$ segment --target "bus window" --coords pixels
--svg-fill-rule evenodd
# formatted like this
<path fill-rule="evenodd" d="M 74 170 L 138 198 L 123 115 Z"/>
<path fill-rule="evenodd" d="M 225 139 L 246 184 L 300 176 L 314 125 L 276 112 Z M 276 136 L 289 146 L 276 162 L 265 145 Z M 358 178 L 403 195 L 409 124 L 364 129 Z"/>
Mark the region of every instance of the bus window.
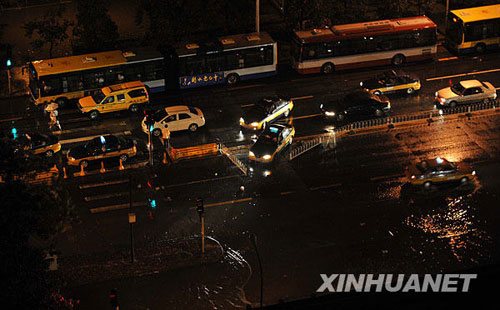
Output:
<path fill-rule="evenodd" d="M 142 65 L 140 64 L 129 64 L 124 66 L 124 71 L 125 77 L 127 81 L 133 81 L 142 80 L 144 75 L 144 69 Z"/>
<path fill-rule="evenodd" d="M 198 56 L 190 56 L 186 57 L 186 71 L 187 75 L 198 75 L 203 73 L 204 71 L 204 60 L 202 57 Z"/>
<path fill-rule="evenodd" d="M 259 66 L 265 64 L 265 55 L 263 49 L 257 48 L 251 48 L 253 49 L 249 49 L 244 52 L 244 57 L 245 61 L 244 65 L 246 68 Z"/>
<path fill-rule="evenodd" d="M 70 92 L 74 91 L 78 91 L 83 90 L 83 84 L 81 81 L 81 76 L 78 74 L 71 74 L 73 75 L 69 75 L 65 78 L 67 79 L 68 87 Z"/>
<path fill-rule="evenodd" d="M 215 54 L 211 55 L 207 55 L 206 58 L 206 72 L 217 72 L 222 71 L 222 69 L 224 62 L 224 56 L 220 54 Z"/>
<path fill-rule="evenodd" d="M 90 71 L 86 71 L 88 72 L 84 72 L 83 79 L 83 81 L 85 89 L 94 89 L 99 87 L 98 84 L 98 82 L 95 77 L 95 73 Z"/>
<path fill-rule="evenodd" d="M 237 69 L 239 68 L 240 60 L 240 56 L 237 51 L 229 51 L 224 53 L 225 55 L 226 62 L 225 66 L 225 70 L 232 70 Z"/>
<path fill-rule="evenodd" d="M 461 21 L 453 14 L 450 14 L 448 20 L 447 26 L 446 33 L 447 38 L 456 44 L 461 44 L 462 42 L 463 33 L 463 29 Z"/>
<path fill-rule="evenodd" d="M 57 77 L 53 77 L 49 78 L 46 78 L 41 80 L 41 91 L 44 96 L 56 95 L 62 92 L 62 83 L 61 78 Z"/>

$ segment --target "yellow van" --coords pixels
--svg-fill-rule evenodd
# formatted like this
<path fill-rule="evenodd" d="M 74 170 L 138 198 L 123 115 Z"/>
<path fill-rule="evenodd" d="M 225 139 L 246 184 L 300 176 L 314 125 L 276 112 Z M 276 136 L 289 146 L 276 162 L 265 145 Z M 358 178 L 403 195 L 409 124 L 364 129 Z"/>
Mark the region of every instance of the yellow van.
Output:
<path fill-rule="evenodd" d="M 141 104 L 149 103 L 149 96 L 145 86 L 141 81 L 134 81 L 105 87 L 95 93 L 94 95 L 82 98 L 78 101 L 78 107 L 81 112 L 86 114 L 93 120 L 98 118 L 101 113 L 107 113 L 125 110 L 129 110 L 132 112 L 137 112 Z"/>

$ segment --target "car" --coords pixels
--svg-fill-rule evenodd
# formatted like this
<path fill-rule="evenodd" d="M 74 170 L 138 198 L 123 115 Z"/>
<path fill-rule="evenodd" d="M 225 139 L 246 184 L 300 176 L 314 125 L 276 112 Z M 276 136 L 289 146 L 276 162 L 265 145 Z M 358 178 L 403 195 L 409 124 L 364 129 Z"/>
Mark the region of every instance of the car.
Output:
<path fill-rule="evenodd" d="M 149 96 L 145 85 L 140 81 L 134 81 L 105 87 L 97 91 L 91 96 L 84 97 L 79 100 L 77 106 L 79 110 L 93 120 L 97 119 L 100 114 L 108 113 L 126 110 L 136 113 L 142 105 L 143 106 L 149 102 Z"/>
<path fill-rule="evenodd" d="M 27 152 L 34 155 L 44 155 L 47 157 L 52 157 L 56 153 L 61 150 L 61 145 L 58 138 L 53 135 L 48 135 L 36 133 L 27 133 L 20 136 L 16 141 L 18 149 L 22 149 Z"/>
<path fill-rule="evenodd" d="M 294 126 L 278 124 L 273 124 L 266 127 L 258 138 L 254 145 L 249 149 L 249 159 L 258 162 L 267 163 L 272 162 L 277 154 L 288 145 L 292 143 L 293 138 L 295 134 Z"/>
<path fill-rule="evenodd" d="M 360 86 L 365 90 L 377 95 L 398 92 L 403 91 L 408 94 L 412 94 L 417 91 L 421 88 L 421 84 L 419 78 L 414 75 L 401 70 L 392 70 L 390 71 L 386 71 L 378 75 L 374 78 L 370 79 L 360 82 Z"/>
<path fill-rule="evenodd" d="M 475 178 L 476 172 L 472 170 L 469 166 L 464 163 L 453 163 L 443 158 L 437 157 L 438 158 L 423 160 L 406 168 L 406 175 L 408 178 L 410 183 L 414 185 L 422 185 L 426 188 L 430 188 L 432 184 L 457 181 L 461 183 L 466 183 Z"/>
<path fill-rule="evenodd" d="M 490 83 L 477 80 L 466 80 L 450 85 L 452 86 L 440 90 L 435 93 L 435 101 L 437 106 L 442 107 L 454 107 L 460 104 L 467 104 L 480 102 L 487 103 L 497 99 L 497 95 L 495 87 Z"/>
<path fill-rule="evenodd" d="M 153 122 L 152 128 L 147 128 L 146 122 L 147 116 L 142 120 L 142 128 L 143 132 L 148 133 L 150 129 L 153 135 L 159 137 L 161 134 L 163 128 L 168 128 L 170 132 L 186 130 L 193 132 L 205 125 L 205 118 L 203 113 L 198 107 L 190 107 L 182 105 L 172 106 L 160 110 L 151 115 Z"/>
<path fill-rule="evenodd" d="M 283 99 L 277 96 L 272 96 L 270 97 L 266 97 L 258 101 L 256 104 L 243 114 L 239 121 L 241 127 L 253 130 L 258 130 L 265 129 L 267 125 L 275 121 L 282 116 L 287 118 L 293 108 L 293 100 L 289 99 Z"/>
<path fill-rule="evenodd" d="M 391 104 L 388 98 L 384 95 L 376 95 L 364 90 L 360 90 L 349 93 L 339 100 L 338 99 L 329 101 L 321 104 L 320 108 L 324 117 L 328 119 L 333 119 L 339 121 L 352 121 L 384 116 L 391 109 Z"/>
<path fill-rule="evenodd" d="M 130 158 L 136 156 L 137 151 L 134 140 L 122 136 L 104 135 L 95 138 L 82 145 L 77 146 L 69 149 L 67 156 L 68 164 L 74 166 L 87 167 L 90 161 L 97 160 L 102 160 L 107 158 L 118 157 L 124 162 Z"/>

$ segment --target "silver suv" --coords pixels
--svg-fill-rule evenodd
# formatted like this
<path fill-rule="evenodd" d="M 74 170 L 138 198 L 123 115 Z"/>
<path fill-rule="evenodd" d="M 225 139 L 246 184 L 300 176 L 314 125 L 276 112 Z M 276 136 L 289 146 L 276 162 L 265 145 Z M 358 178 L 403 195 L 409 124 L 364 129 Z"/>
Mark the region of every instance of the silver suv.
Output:
<path fill-rule="evenodd" d="M 487 103 L 496 99 L 497 95 L 495 87 L 490 83 L 477 80 L 466 80 L 454 84 L 450 87 L 442 89 L 435 93 L 436 99 L 436 104 L 439 106 L 445 106 L 454 107 L 459 104 L 465 104 L 481 102 Z"/>

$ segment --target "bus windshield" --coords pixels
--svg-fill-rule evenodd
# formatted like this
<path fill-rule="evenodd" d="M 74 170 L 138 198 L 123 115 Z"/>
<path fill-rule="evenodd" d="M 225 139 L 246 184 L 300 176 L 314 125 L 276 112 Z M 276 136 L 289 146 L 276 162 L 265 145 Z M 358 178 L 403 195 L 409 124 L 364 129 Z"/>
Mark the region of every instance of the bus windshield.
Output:
<path fill-rule="evenodd" d="M 446 37 L 452 42 L 456 44 L 460 44 L 462 43 L 463 35 L 463 29 L 461 21 L 453 14 L 450 14 L 449 19 L 447 25 L 446 33 Z"/>
<path fill-rule="evenodd" d="M 38 99 L 39 95 L 39 88 L 38 81 L 36 77 L 36 72 L 32 66 L 30 66 L 29 71 L 29 86 L 31 93 L 35 100 Z"/>
<path fill-rule="evenodd" d="M 106 96 L 103 92 L 102 90 L 99 90 L 93 93 L 92 97 L 95 102 L 96 103 L 100 103 Z"/>

